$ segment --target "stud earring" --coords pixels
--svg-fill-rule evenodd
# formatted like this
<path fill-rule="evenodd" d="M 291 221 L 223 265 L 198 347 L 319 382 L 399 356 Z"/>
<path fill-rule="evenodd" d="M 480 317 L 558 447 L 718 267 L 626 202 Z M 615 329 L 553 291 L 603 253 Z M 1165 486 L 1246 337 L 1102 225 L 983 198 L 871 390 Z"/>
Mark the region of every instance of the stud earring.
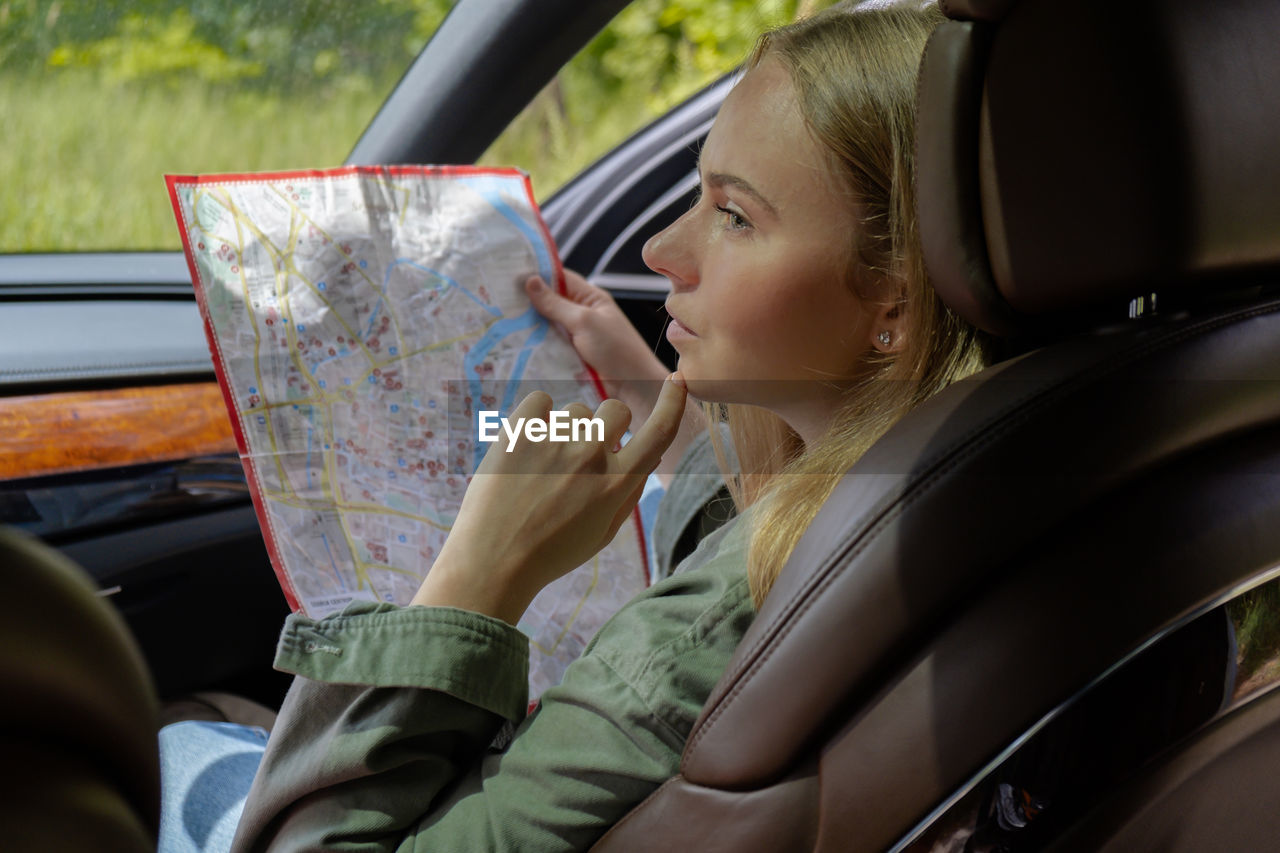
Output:
<path fill-rule="evenodd" d="M 883 330 L 878 335 L 878 340 L 880 344 L 887 347 L 891 344 L 892 338 L 891 332 L 887 330 Z"/>

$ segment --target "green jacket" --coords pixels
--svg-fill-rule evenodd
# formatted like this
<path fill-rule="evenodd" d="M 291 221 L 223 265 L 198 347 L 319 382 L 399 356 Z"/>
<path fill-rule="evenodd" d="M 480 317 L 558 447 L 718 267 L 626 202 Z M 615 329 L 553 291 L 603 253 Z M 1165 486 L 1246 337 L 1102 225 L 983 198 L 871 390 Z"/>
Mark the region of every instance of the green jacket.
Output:
<path fill-rule="evenodd" d="M 678 770 L 684 741 L 754 615 L 745 576 L 748 523 L 738 518 L 708 536 L 675 574 L 636 597 L 602 628 L 557 687 L 547 690 L 535 711 L 526 717 L 528 646 L 524 634 L 502 621 L 457 609 L 358 604 L 321 621 L 294 615 L 288 620 L 278 648 L 276 667 L 299 675 L 285 701 L 248 800 L 233 851 L 284 850 L 552 851 L 585 849 Z"/>

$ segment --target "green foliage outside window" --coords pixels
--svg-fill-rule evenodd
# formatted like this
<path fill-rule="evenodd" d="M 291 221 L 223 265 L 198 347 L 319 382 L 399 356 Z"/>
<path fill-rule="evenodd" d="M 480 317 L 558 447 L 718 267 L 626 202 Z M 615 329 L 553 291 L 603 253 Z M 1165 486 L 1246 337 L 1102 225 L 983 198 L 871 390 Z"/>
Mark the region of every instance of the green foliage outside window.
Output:
<path fill-rule="evenodd" d="M 572 61 L 482 158 L 482 163 L 517 164 L 531 172 L 538 195 L 543 198 L 630 133 L 741 63 L 763 30 L 805 16 L 832 4 L 829 0 L 635 0 Z"/>
<path fill-rule="evenodd" d="M 453 0 L 259 0 L 255 2 L 227 0 L 0 0 L 0 72 L 41 72 L 44 67 L 90 69 L 113 81 L 245 83 L 260 91 L 297 92 L 355 80 L 367 85 L 398 76 L 447 14 Z"/>
<path fill-rule="evenodd" d="M 1228 607 L 1236 634 L 1239 670 L 1238 683 L 1242 684 L 1241 695 L 1248 692 L 1250 688 L 1280 680 L 1280 579 L 1250 591 L 1232 602 Z"/>
<path fill-rule="evenodd" d="M 0 0 L 0 123 L 6 143 L 0 151 L 0 252 L 177 248 L 177 237 L 160 176 L 166 172 L 205 172 L 328 167 L 341 163 L 382 101 L 447 14 L 454 0 L 188 0 Z M 636 0 L 569 65 L 483 158 L 484 163 L 522 166 L 533 174 L 538 195 L 544 198 L 584 166 L 666 109 L 741 62 L 759 31 L 830 4 L 829 0 Z"/>

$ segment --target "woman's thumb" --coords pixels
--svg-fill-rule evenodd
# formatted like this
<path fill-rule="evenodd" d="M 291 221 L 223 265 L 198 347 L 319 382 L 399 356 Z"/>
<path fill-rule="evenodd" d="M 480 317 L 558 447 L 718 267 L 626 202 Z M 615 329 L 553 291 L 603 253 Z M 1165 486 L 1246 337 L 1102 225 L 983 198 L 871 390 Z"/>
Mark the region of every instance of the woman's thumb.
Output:
<path fill-rule="evenodd" d="M 540 314 L 555 322 L 564 323 L 567 319 L 567 310 L 572 304 L 557 293 L 540 277 L 535 275 L 526 280 L 525 289 L 533 304 Z"/>

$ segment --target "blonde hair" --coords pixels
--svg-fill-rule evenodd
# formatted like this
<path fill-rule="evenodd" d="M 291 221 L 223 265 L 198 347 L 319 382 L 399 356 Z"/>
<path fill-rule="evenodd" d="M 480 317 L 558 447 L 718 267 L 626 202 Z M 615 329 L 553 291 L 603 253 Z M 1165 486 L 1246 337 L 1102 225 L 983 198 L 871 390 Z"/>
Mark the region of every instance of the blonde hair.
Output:
<path fill-rule="evenodd" d="M 831 169 L 849 196 L 859 224 L 850 249 L 848 285 L 863 293 L 893 291 L 899 296 L 904 332 L 902 349 L 894 356 L 871 351 L 856 381 L 848 389 L 828 432 L 809 447 L 776 415 L 756 407 L 735 404 L 707 406 L 712 439 L 738 509 L 755 506 L 748 562 L 749 585 L 756 605 L 761 605 L 793 549 L 844 473 L 905 413 L 955 380 L 980 370 L 988 361 L 988 339 L 950 312 L 935 295 L 924 267 L 915 214 L 914 175 L 916 76 L 926 40 L 942 16 L 932 6 L 857 8 L 840 6 L 762 36 L 747 63 L 749 69 L 768 58 L 779 61 L 790 74 L 808 131 L 830 157 Z M 716 421 L 727 421 L 739 468 L 730 473 Z"/>

